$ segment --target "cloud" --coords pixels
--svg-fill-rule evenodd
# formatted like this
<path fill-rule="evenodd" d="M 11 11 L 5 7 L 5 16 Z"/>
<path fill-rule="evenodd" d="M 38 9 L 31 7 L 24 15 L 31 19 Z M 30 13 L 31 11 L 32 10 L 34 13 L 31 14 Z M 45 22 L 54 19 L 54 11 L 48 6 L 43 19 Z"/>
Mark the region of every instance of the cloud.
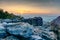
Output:
<path fill-rule="evenodd" d="M 2 2 L 9 3 L 15 3 L 22 4 L 26 4 L 38 6 L 50 6 L 48 5 L 52 6 L 50 5 L 56 6 L 60 6 L 60 0 L 0 0 L 0 3 L 4 3 Z"/>

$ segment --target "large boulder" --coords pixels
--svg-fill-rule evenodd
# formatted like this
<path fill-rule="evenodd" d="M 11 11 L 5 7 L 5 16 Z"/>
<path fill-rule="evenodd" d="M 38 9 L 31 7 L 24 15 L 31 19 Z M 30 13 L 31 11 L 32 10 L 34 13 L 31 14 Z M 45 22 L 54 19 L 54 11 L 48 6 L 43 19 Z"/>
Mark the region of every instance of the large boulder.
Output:
<path fill-rule="evenodd" d="M 18 25 L 13 26 L 15 25 L 10 25 L 12 26 L 8 25 L 7 29 L 7 33 L 8 32 L 11 34 L 15 35 L 19 35 L 27 38 L 31 36 L 32 34 L 32 30 L 33 26 L 32 26 L 27 23 L 22 23 Z"/>
<path fill-rule="evenodd" d="M 43 19 L 40 17 L 36 17 L 32 18 L 24 19 L 21 21 L 26 22 L 32 25 L 37 26 L 42 26 L 43 24 Z"/>

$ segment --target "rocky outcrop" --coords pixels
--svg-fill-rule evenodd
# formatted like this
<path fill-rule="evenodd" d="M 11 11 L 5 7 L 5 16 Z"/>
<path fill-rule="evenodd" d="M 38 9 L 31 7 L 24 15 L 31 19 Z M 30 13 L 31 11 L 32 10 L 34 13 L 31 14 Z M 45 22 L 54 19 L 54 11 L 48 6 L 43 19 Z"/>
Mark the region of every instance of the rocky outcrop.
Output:
<path fill-rule="evenodd" d="M 51 32 L 47 29 L 48 31 L 44 30 L 44 28 L 43 29 L 41 28 L 42 26 L 40 27 L 40 26 L 35 27 L 35 26 L 31 25 L 29 23 L 24 23 L 24 22 L 17 22 L 17 23 L 1 23 L 2 25 L 0 29 L 3 29 L 1 31 L 3 30 L 4 32 L 2 34 L 5 33 L 4 35 L 6 35 L 6 36 L 4 36 L 4 38 L 2 37 L 2 38 L 0 38 L 1 40 L 54 40 L 55 38 L 54 38 L 54 33 L 53 32 Z M 0 35 L 3 36 L 3 35 Z M 7 34 L 7 35 L 6 35 Z"/>
<path fill-rule="evenodd" d="M 52 21 L 51 22 L 51 30 L 55 32 L 54 33 L 57 35 L 57 39 L 60 40 L 60 16 L 58 17 Z"/>
<path fill-rule="evenodd" d="M 22 22 L 26 22 L 32 25 L 37 26 L 42 26 L 43 24 L 43 19 L 40 17 L 35 17 L 33 18 L 23 19 Z"/>

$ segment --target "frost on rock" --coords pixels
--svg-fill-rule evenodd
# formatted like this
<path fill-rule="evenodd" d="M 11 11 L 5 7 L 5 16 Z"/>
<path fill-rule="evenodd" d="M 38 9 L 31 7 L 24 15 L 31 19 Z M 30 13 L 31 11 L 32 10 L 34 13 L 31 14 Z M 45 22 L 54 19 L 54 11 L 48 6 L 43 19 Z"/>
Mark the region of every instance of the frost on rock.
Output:
<path fill-rule="evenodd" d="M 46 29 L 42 26 L 33 26 L 27 23 L 20 22 L 18 23 L 4 23 L 6 22 L 0 24 L 0 33 L 1 37 L 4 35 L 6 35 L 6 31 L 11 35 L 15 35 L 12 37 L 13 36 L 8 36 L 5 38 L 4 39 L 10 40 L 14 40 L 12 39 L 16 40 L 14 39 L 15 37 L 16 36 L 21 36 L 25 38 L 29 38 L 31 40 L 55 40 L 55 35 L 52 31 L 48 31 L 50 30 L 50 27 L 47 27 Z M 4 26 L 5 26 L 5 27 L 4 28 Z M 2 34 L 2 35 L 1 36 L 1 34 Z M 17 37 L 16 39 L 17 40 Z"/>
<path fill-rule="evenodd" d="M 27 23 L 21 23 L 21 24 L 10 27 L 7 27 L 7 30 L 10 34 L 19 35 L 26 37 L 30 37 L 32 33 L 32 27 L 34 27 Z"/>
<path fill-rule="evenodd" d="M 7 36 L 6 35 L 6 31 L 3 25 L 3 24 L 0 23 L 0 38 Z"/>

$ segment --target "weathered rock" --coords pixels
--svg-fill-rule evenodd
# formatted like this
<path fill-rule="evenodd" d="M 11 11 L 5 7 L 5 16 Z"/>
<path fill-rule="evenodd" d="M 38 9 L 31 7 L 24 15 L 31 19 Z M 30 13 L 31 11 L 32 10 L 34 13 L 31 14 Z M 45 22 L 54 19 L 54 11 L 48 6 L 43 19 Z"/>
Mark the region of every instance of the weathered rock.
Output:
<path fill-rule="evenodd" d="M 51 30 L 57 35 L 57 39 L 60 40 L 60 16 L 58 17 L 52 21 L 51 22 Z"/>
<path fill-rule="evenodd" d="M 26 22 L 32 25 L 37 26 L 42 26 L 43 24 L 43 19 L 40 17 L 33 17 L 35 18 L 24 19 L 21 21 Z"/>
<path fill-rule="evenodd" d="M 21 25 L 17 25 L 13 26 L 10 27 L 10 24 L 7 28 L 7 31 L 11 34 L 16 35 L 20 35 L 27 38 L 28 37 L 30 37 L 32 33 L 32 26 L 27 23 L 22 23 Z"/>
<path fill-rule="evenodd" d="M 6 31 L 6 30 L 3 25 L 3 24 L 0 23 L 0 38 L 4 38 L 3 37 L 7 36 Z"/>

